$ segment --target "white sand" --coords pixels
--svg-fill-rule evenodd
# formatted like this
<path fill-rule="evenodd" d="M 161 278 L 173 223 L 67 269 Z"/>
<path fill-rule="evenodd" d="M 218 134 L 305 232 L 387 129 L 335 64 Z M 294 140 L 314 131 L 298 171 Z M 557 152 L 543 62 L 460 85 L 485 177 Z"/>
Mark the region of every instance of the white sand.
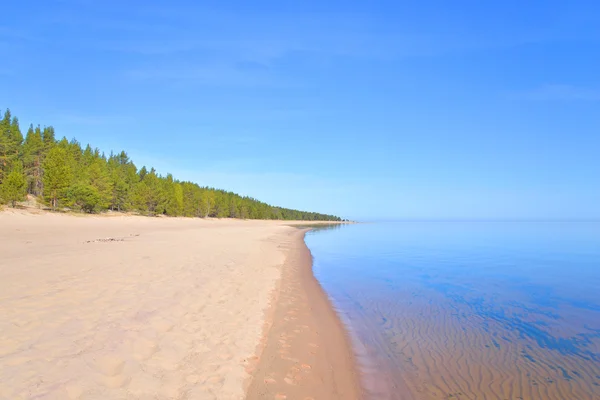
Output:
<path fill-rule="evenodd" d="M 0 213 L 0 399 L 242 399 L 249 376 L 245 370 L 248 359 L 254 355 L 261 338 L 265 312 L 280 275 L 288 233 L 294 229 L 275 222 L 247 221 L 226 221 L 132 217 L 84 217 L 4 211 Z M 95 241 L 109 237 L 124 241 Z"/>

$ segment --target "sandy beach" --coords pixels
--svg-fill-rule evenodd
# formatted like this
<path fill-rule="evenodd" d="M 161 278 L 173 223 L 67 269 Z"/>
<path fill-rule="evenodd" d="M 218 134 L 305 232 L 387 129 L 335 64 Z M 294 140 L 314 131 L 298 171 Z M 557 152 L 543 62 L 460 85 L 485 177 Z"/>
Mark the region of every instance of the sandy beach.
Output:
<path fill-rule="evenodd" d="M 354 398 L 358 393 L 352 357 L 341 326 L 322 291 L 308 303 L 306 297 L 307 287 L 290 288 L 312 279 L 312 290 L 321 290 L 310 269 L 310 256 L 302 241 L 303 231 L 279 221 L 211 220 L 122 216 L 74 216 L 43 213 L 39 215 L 11 210 L 0 213 L 0 398 L 17 399 L 230 399 L 255 398 Z M 296 341 L 281 342 L 293 350 L 290 354 L 272 348 L 274 330 L 287 323 L 281 307 L 293 307 L 304 319 Z M 328 369 L 341 355 L 343 364 L 334 375 Z M 332 338 L 338 338 L 334 353 L 325 343 Z M 273 375 L 272 368 L 287 369 L 281 377 Z M 298 373 L 285 380 L 292 367 Z M 267 360 L 284 360 L 281 367 Z M 323 324 L 335 327 L 321 332 Z M 304 349 L 313 349 L 301 360 Z M 295 293 L 296 300 L 288 298 Z"/>

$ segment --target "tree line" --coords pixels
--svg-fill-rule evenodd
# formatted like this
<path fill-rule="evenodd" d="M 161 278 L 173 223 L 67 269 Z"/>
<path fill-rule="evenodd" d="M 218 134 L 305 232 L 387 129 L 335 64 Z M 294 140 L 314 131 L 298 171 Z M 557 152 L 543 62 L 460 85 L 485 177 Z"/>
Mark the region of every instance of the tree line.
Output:
<path fill-rule="evenodd" d="M 26 199 L 28 194 L 36 197 L 54 210 L 68 209 L 91 213 L 96 213 L 108 210 L 119 211 L 133 211 L 148 215 L 258 219 L 307 220 L 323 220 L 340 221 L 339 217 L 272 206 L 250 197 L 245 197 L 223 190 L 201 186 L 196 183 L 176 180 L 171 174 L 159 175 L 154 168 L 136 167 L 125 151 L 107 156 L 89 145 L 83 148 L 77 140 L 57 139 L 53 128 L 30 125 L 25 135 L 21 132 L 18 119 L 7 109 L 0 123 L 0 201 L 13 206 Z"/>

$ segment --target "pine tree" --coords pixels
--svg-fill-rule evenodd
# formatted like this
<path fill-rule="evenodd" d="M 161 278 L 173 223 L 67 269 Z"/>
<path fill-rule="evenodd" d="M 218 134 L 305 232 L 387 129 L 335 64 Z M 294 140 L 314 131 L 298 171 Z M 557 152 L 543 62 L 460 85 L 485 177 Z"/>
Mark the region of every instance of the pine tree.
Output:
<path fill-rule="evenodd" d="M 10 110 L 7 109 L 2 120 L 0 122 L 0 183 L 11 169 L 12 171 L 12 164 L 17 162 L 20 156 L 21 146 L 23 141 L 23 137 L 20 131 L 18 120 L 16 117 L 12 117 Z"/>
<path fill-rule="evenodd" d="M 96 188 L 88 184 L 82 183 L 78 183 L 69 187 L 68 192 L 68 196 L 71 200 L 73 205 L 85 212 L 92 213 L 100 210 L 102 206 L 101 202 L 102 202 L 101 196 Z"/>
<path fill-rule="evenodd" d="M 50 127 L 44 127 L 43 130 L 42 134 L 44 145 L 44 153 L 47 153 L 56 143 L 55 132 L 53 126 L 48 126 Z"/>
<path fill-rule="evenodd" d="M 168 215 L 176 216 L 180 216 L 184 214 L 184 201 L 183 188 L 181 184 L 176 182 L 172 184 L 173 199 L 171 207 L 171 213 Z"/>
<path fill-rule="evenodd" d="M 36 196 L 41 196 L 43 192 L 42 177 L 42 166 L 44 150 L 44 145 L 40 128 L 38 127 L 34 129 L 33 126 L 30 126 L 27 133 L 23 147 L 23 157 L 25 173 L 28 179 L 28 192 Z"/>
<path fill-rule="evenodd" d="M 202 189 L 200 196 L 200 203 L 201 217 L 206 218 L 212 215 L 215 202 L 214 197 L 214 191 L 205 189 Z"/>
<path fill-rule="evenodd" d="M 106 161 L 102 158 L 95 158 L 92 162 L 88 169 L 89 185 L 96 191 L 98 198 L 98 202 L 95 208 L 106 209 L 109 207 L 111 198 L 111 186 Z"/>
<path fill-rule="evenodd" d="M 107 166 L 110 182 L 111 195 L 110 198 L 110 209 L 120 211 L 124 208 L 127 197 L 128 188 L 124 178 L 123 172 L 119 157 L 111 154 L 107 162 Z"/>
<path fill-rule="evenodd" d="M 10 110 L 6 110 L 4 117 L 0 122 L 0 183 L 4 180 L 5 175 L 8 171 L 9 166 L 10 142 L 10 123 L 11 117 Z"/>
<path fill-rule="evenodd" d="M 26 197 L 27 182 L 23 173 L 23 170 L 19 163 L 15 163 L 15 165 L 11 172 L 7 175 L 5 180 L 0 185 L 0 195 L 5 202 L 11 203 L 12 207 L 16 207 L 16 202 L 23 201 Z"/>
<path fill-rule="evenodd" d="M 60 200 L 64 200 L 66 195 L 65 191 L 71 183 L 73 178 L 73 173 L 71 163 L 68 156 L 67 150 L 61 146 L 55 146 L 50 149 L 44 161 L 44 174 L 43 178 L 44 188 L 44 194 L 54 210 L 57 208 Z"/>
<path fill-rule="evenodd" d="M 145 166 L 144 166 L 140 169 L 139 174 L 139 180 L 142 181 L 148 173 L 148 172 Z"/>
<path fill-rule="evenodd" d="M 134 201 L 137 209 L 148 213 L 153 216 L 157 213 L 162 213 L 161 206 L 163 203 L 163 196 L 160 181 L 153 167 L 150 172 L 146 172 L 140 182 L 135 186 L 135 197 Z"/>
<path fill-rule="evenodd" d="M 111 154 L 107 162 L 107 167 L 109 176 L 111 193 L 110 204 L 110 209 L 120 211 L 131 209 L 132 205 L 135 201 L 135 194 L 133 189 L 140 180 L 136 167 L 130 160 L 126 152 L 123 151 L 117 155 Z"/>

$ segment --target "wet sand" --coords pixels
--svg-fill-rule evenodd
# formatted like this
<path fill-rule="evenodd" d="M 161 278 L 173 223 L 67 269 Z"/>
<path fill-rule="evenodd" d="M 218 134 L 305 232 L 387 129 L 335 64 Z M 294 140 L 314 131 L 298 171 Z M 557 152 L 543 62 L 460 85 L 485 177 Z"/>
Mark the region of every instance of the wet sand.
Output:
<path fill-rule="evenodd" d="M 305 229 L 293 233 L 286 245 L 289 249 L 278 293 L 267 318 L 266 333 L 261 346 L 260 356 L 251 367 L 254 377 L 248 391 L 248 399 L 339 399 L 350 400 L 362 398 L 362 391 L 359 384 L 355 359 L 347 333 L 321 286 L 312 273 L 312 257 L 303 240 Z"/>
<path fill-rule="evenodd" d="M 343 366 L 350 369 L 351 351 L 337 340 L 344 332 L 323 294 L 307 300 L 307 293 L 288 286 L 295 267 L 306 276 L 305 283 L 312 279 L 314 290 L 318 285 L 307 267 L 310 260 L 297 229 L 277 221 L 210 220 L 116 216 L 90 217 L 5 211 L 0 213 L 0 399 L 241 399 L 256 386 L 251 377 L 268 371 L 270 366 L 285 368 L 285 375 L 275 375 L 278 394 L 309 392 L 316 398 L 330 398 L 329 393 L 346 398 L 346 386 L 355 388 L 356 382 L 340 379 L 328 369 L 339 361 L 330 358 L 344 355 Z M 271 339 L 284 325 L 286 335 L 281 337 L 286 346 L 273 352 Z M 276 355 L 281 359 L 264 369 L 263 364 Z M 288 359 L 281 358 L 284 348 L 290 349 Z M 297 326 L 288 325 L 297 316 Z M 310 356 L 300 357 L 305 348 Z"/>

